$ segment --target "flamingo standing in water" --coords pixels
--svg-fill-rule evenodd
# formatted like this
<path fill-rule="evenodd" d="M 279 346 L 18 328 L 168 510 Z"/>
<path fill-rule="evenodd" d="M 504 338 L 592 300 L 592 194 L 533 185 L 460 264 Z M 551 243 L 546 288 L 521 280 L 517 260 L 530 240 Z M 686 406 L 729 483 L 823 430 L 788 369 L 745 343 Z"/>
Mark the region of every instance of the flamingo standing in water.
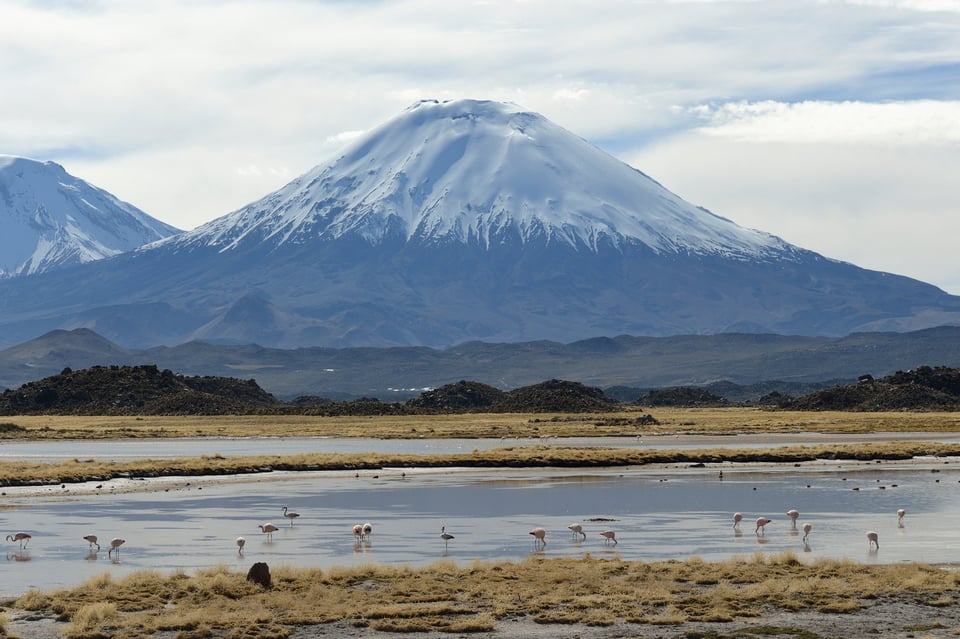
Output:
<path fill-rule="evenodd" d="M 17 533 L 9 534 L 5 537 L 7 541 L 19 542 L 19 546 L 21 550 L 25 548 L 28 544 L 33 535 L 25 532 L 15 532 Z"/>
<path fill-rule="evenodd" d="M 733 516 L 733 528 L 735 529 L 739 529 L 739 525 L 743 518 L 743 514 L 739 512 L 735 512 Z"/>
<path fill-rule="evenodd" d="M 874 531 L 869 531 L 865 534 L 868 539 L 869 548 L 873 548 L 875 544 L 877 551 L 879 548 L 878 537 L 878 533 Z"/>
<path fill-rule="evenodd" d="M 541 545 L 545 546 L 545 536 L 546 532 L 544 528 L 540 527 L 535 527 L 528 533 L 534 537 L 534 542 L 535 546 Z"/>
<path fill-rule="evenodd" d="M 269 522 L 258 526 L 265 535 L 266 533 L 268 541 L 272 541 L 272 533 L 280 529 L 276 525 L 271 522 Z"/>
<path fill-rule="evenodd" d="M 450 540 L 455 538 L 454 535 L 445 532 L 445 526 L 441 526 L 441 534 L 440 536 L 442 540 L 444 540 L 446 546 Z"/>
<path fill-rule="evenodd" d="M 110 544 L 111 547 L 108 551 L 108 557 L 112 555 L 113 551 L 115 550 L 119 559 L 120 551 L 120 546 L 125 543 L 125 539 L 119 538 L 112 538 Z"/>
<path fill-rule="evenodd" d="M 773 521 L 769 518 L 763 517 L 758 517 L 756 520 L 756 526 L 755 533 L 759 535 L 760 534 L 765 534 L 765 526 Z"/>
<path fill-rule="evenodd" d="M 605 538 L 605 544 L 608 544 L 611 540 L 615 544 L 617 544 L 616 535 L 615 531 L 609 530 L 605 530 L 599 533 Z"/>
<path fill-rule="evenodd" d="M 283 506 L 283 515 L 290 521 L 290 525 L 292 526 L 295 518 L 300 517 L 300 513 L 294 511 L 288 510 L 288 506 Z"/>
<path fill-rule="evenodd" d="M 812 525 L 809 523 L 805 523 L 801 526 L 804 533 L 802 540 L 806 544 L 808 536 L 812 529 Z"/>
<path fill-rule="evenodd" d="M 902 524 L 903 519 L 907 511 L 903 508 L 901 508 L 897 510 L 898 520 L 898 524 Z"/>
<path fill-rule="evenodd" d="M 797 520 L 801 514 L 797 510 L 791 509 L 786 512 L 786 514 L 791 520 L 793 530 L 796 529 Z"/>
<path fill-rule="evenodd" d="M 582 525 L 578 523 L 574 523 L 567 526 L 568 529 L 572 531 L 573 536 L 581 535 L 584 540 L 586 539 L 586 534 L 583 530 Z"/>
<path fill-rule="evenodd" d="M 100 546 L 98 542 L 98 538 L 97 535 L 90 534 L 83 537 L 84 540 L 88 541 L 90 550 L 94 546 L 96 546 L 98 551 L 100 550 Z"/>
<path fill-rule="evenodd" d="M 372 524 L 368 522 L 363 524 L 362 531 L 362 538 L 368 538 L 372 533 Z"/>
<path fill-rule="evenodd" d="M 238 554 L 242 555 L 243 551 L 246 541 L 244 537 L 241 536 L 236 538 L 236 544 L 238 548 Z"/>
<path fill-rule="evenodd" d="M 352 531 L 355 537 L 358 542 L 363 539 L 363 528 L 362 524 L 356 524 L 352 527 Z"/>

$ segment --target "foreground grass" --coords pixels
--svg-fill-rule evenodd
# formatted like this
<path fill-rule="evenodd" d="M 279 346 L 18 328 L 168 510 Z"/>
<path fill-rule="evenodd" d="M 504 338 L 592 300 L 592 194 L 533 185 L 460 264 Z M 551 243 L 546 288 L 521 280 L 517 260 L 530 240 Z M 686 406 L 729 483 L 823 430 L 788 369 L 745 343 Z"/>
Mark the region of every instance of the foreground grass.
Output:
<path fill-rule="evenodd" d="M 100 417 L 62 416 L 22 416 L 0 417 L 0 439 L 116 439 L 121 438 L 319 436 L 392 438 L 499 438 L 555 436 L 618 436 L 684 434 L 717 435 L 784 433 L 960 432 L 960 412 L 900 412 L 878 413 L 772 411 L 750 408 L 708 409 L 639 408 L 611 414 L 481 414 L 414 416 L 342 417 L 286 416 Z M 658 424 L 639 424 L 637 420 L 648 412 L 657 420 Z"/>
<path fill-rule="evenodd" d="M 200 571 L 194 575 L 139 571 L 116 581 L 106 573 L 71 589 L 28 592 L 12 604 L 17 609 L 54 612 L 67 624 L 60 633 L 66 638 L 141 637 L 163 630 L 176 631 L 178 639 L 209 637 L 286 637 L 298 626 L 337 622 L 394 632 L 437 631 L 462 633 L 495 631 L 496 621 L 526 618 L 542 624 L 582 624 L 602 626 L 618 624 L 682 624 L 701 621 L 721 622 L 760 617 L 768 612 L 805 610 L 831 613 L 856 611 L 883 597 L 935 607 L 953 606 L 960 595 L 960 574 L 923 564 L 871 565 L 824 559 L 807 565 L 790 553 L 770 557 L 759 555 L 709 563 L 697 559 L 648 563 L 615 560 L 530 558 L 521 562 L 475 563 L 466 567 L 445 561 L 421 569 L 372 565 L 324 570 L 282 567 L 273 569 L 273 589 L 265 590 L 245 580 L 245 576 L 222 567 Z"/>
<path fill-rule="evenodd" d="M 15 486 L 103 481 L 118 478 L 145 478 L 212 475 L 230 475 L 279 471 L 360 471 L 407 468 L 498 467 L 530 468 L 547 467 L 581 468 L 730 462 L 743 463 L 796 463 L 820 460 L 905 460 L 923 456 L 950 457 L 960 456 L 960 445 L 929 442 L 893 442 L 874 444 L 845 444 L 746 449 L 722 448 L 675 450 L 624 449 L 541 445 L 506 447 L 468 453 L 424 455 L 385 453 L 317 453 L 227 457 L 217 454 L 175 459 L 120 461 L 85 460 L 77 459 L 53 463 L 0 461 L 0 486 Z"/>

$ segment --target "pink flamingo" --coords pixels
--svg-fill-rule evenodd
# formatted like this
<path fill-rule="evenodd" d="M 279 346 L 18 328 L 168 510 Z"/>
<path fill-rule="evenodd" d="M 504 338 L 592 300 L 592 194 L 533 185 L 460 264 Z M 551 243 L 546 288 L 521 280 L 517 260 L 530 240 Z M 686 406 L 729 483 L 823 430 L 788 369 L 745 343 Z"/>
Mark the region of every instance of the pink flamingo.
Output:
<path fill-rule="evenodd" d="M 280 529 L 276 525 L 271 522 L 269 522 L 258 526 L 265 535 L 266 533 L 268 541 L 272 541 L 272 533 Z"/>
<path fill-rule="evenodd" d="M 574 523 L 567 526 L 568 529 L 572 531 L 573 536 L 581 535 L 584 540 L 586 538 L 586 534 L 583 530 L 582 525 L 578 523 Z"/>
<path fill-rule="evenodd" d="M 903 508 L 901 508 L 897 510 L 898 519 L 898 523 L 901 524 L 904 517 L 907 511 Z"/>
<path fill-rule="evenodd" d="M 7 535 L 6 538 L 7 541 L 19 542 L 19 546 L 21 550 L 25 548 L 28 544 L 33 535 L 25 532 L 16 532 L 16 533 Z"/>
<path fill-rule="evenodd" d="M 796 524 L 800 514 L 797 510 L 791 509 L 786 512 L 786 514 L 791 520 L 793 529 L 796 529 Z"/>
<path fill-rule="evenodd" d="M 246 541 L 244 537 L 241 536 L 236 538 L 236 544 L 238 548 L 238 554 L 242 555 L 243 551 Z"/>
<path fill-rule="evenodd" d="M 540 527 L 535 527 L 528 533 L 533 536 L 535 545 L 541 545 L 545 546 L 546 542 L 545 537 L 546 532 L 544 528 Z"/>
<path fill-rule="evenodd" d="M 765 534 L 765 526 L 773 521 L 769 518 L 763 517 L 758 517 L 756 520 L 756 525 L 755 534 Z"/>
<path fill-rule="evenodd" d="M 98 542 L 98 538 L 97 535 L 90 534 L 83 537 L 84 540 L 88 541 L 90 550 L 95 545 L 98 551 L 100 550 L 100 546 Z"/>
<path fill-rule="evenodd" d="M 599 533 L 605 538 L 605 545 L 611 541 L 615 544 L 617 544 L 616 535 L 615 531 L 610 530 L 606 530 Z"/>
<path fill-rule="evenodd" d="M 352 528 L 353 533 L 357 541 L 361 541 L 363 538 L 363 526 L 360 524 L 355 524 Z"/>
<path fill-rule="evenodd" d="M 873 548 L 875 544 L 877 550 L 879 549 L 878 536 L 877 532 L 873 531 L 868 531 L 866 534 L 870 548 Z"/>
<path fill-rule="evenodd" d="M 120 546 L 125 543 L 125 539 L 119 538 L 112 538 L 110 544 L 111 547 L 108 551 L 108 557 L 116 550 L 118 559 L 120 552 Z"/>
<path fill-rule="evenodd" d="M 812 525 L 809 523 L 805 523 L 801 526 L 804 533 L 802 540 L 806 544 L 808 536 L 812 529 Z"/>
<path fill-rule="evenodd" d="M 742 521 L 743 517 L 742 513 L 738 512 L 736 512 L 733 516 L 733 528 L 738 529 L 739 527 L 740 522 Z"/>
<path fill-rule="evenodd" d="M 369 537 L 372 533 L 372 524 L 368 522 L 363 524 L 362 531 L 362 537 L 360 538 L 365 538 Z"/>

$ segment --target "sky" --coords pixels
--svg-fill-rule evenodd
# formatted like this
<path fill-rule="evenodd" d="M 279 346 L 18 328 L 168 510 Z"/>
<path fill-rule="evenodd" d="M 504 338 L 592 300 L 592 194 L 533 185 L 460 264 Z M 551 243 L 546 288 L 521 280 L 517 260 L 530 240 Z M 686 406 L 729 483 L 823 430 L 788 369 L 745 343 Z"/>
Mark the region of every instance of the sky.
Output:
<path fill-rule="evenodd" d="M 342 146 L 421 99 L 475 98 L 508 101 L 540 114 L 639 169 L 688 201 L 744 226 L 770 232 L 795 245 L 869 269 L 907 275 L 960 295 L 960 75 L 960 0 L 594 0 L 367 1 L 326 0 L 1 0 L 0 5 L 0 153 L 58 162 L 70 172 L 178 228 L 189 229 L 255 201 L 315 166 L 332 160 Z"/>

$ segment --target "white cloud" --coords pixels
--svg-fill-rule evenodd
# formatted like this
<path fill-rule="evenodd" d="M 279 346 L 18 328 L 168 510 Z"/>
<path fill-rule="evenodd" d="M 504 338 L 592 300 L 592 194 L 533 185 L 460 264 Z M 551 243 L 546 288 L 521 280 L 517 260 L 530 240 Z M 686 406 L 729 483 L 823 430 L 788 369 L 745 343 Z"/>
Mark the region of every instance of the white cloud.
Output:
<path fill-rule="evenodd" d="M 755 142 L 828 143 L 864 142 L 901 145 L 960 144 L 960 101 L 917 101 L 882 103 L 806 101 L 792 104 L 772 101 L 728 103 L 717 106 L 699 105 L 688 110 L 707 122 L 699 131 L 708 135 Z"/>

